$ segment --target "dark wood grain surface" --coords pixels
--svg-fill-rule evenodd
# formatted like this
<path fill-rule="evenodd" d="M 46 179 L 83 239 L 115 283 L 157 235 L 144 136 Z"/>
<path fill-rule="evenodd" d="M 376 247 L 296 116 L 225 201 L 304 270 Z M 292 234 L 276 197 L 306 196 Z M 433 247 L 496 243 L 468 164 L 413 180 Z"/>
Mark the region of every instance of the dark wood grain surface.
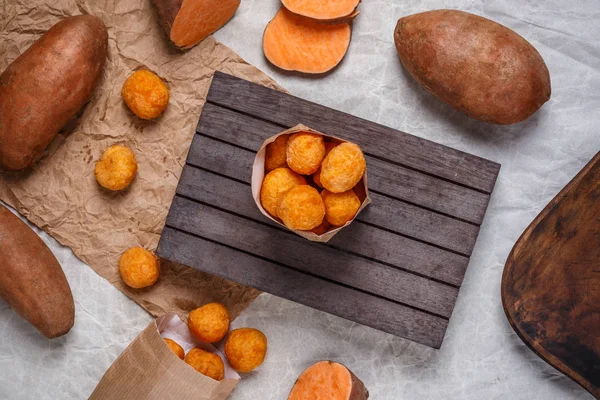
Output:
<path fill-rule="evenodd" d="M 436 348 L 440 348 L 482 222 L 499 169 L 498 164 L 226 75 L 216 73 L 199 122 L 158 249 L 161 256 L 240 283 Z M 265 139 L 299 123 L 360 144 L 366 152 L 372 204 L 359 215 L 356 221 L 325 244 L 307 241 L 265 218 L 256 207 L 250 191 L 251 167 L 256 153 Z"/>
<path fill-rule="evenodd" d="M 596 397 L 600 399 L 600 152 L 548 205 L 525 231 L 514 247 L 506 263 L 502 283 L 502 296 L 504 308 L 509 321 L 522 340 L 547 362 L 575 380 Z"/>

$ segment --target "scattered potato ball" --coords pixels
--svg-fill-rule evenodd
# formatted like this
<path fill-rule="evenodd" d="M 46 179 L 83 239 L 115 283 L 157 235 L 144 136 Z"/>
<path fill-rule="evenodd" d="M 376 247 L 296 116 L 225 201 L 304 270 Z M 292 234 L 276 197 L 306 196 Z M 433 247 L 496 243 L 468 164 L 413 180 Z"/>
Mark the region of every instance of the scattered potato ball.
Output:
<path fill-rule="evenodd" d="M 287 166 L 286 159 L 286 152 L 287 144 L 289 139 L 289 135 L 281 135 L 275 139 L 275 141 L 267 145 L 266 149 L 265 164 L 265 169 L 268 171 L 274 170 L 274 169 Z"/>
<path fill-rule="evenodd" d="M 170 95 L 169 90 L 160 77 L 148 70 L 138 70 L 128 77 L 122 88 L 122 96 L 125 102 L 132 112 L 142 119 L 153 119 L 160 115 L 166 108 L 168 104 Z"/>
<path fill-rule="evenodd" d="M 127 250 L 122 254 L 119 260 L 119 272 L 124 282 L 129 286 L 136 289 L 151 286 L 158 280 L 160 273 L 159 261 L 155 255 L 146 249 L 139 247 L 135 247 Z"/>
<path fill-rule="evenodd" d="M 267 338 L 262 332 L 256 329 L 248 328 L 235 329 L 229 334 L 225 346 L 225 354 L 232 368 L 239 372 L 247 373 L 253 370 L 262 364 L 265 358 L 267 350 Z"/>
<path fill-rule="evenodd" d="M 360 181 L 364 174 L 366 169 L 366 162 L 363 154 L 360 148 L 355 144 L 346 142 L 334 147 L 324 160 L 321 167 L 320 181 L 324 188 L 333 193 L 341 193 L 350 190 Z"/>
<path fill-rule="evenodd" d="M 189 351 L 185 357 L 185 362 L 191 366 L 197 371 L 215 380 L 220 381 L 224 378 L 224 364 L 222 359 L 217 355 L 196 347 Z"/>
<path fill-rule="evenodd" d="M 128 187 L 136 176 L 138 166 L 133 152 L 127 147 L 120 145 L 115 145 L 106 149 L 100 159 L 95 166 L 94 174 L 97 181 L 104 188 L 114 191 L 122 190 Z"/>
<path fill-rule="evenodd" d="M 321 193 L 326 209 L 326 220 L 331 224 L 335 226 L 342 226 L 353 219 L 360 207 L 361 203 L 358 197 L 352 189 L 341 193 L 332 193 L 326 189 Z"/>
<path fill-rule="evenodd" d="M 317 227 L 312 229 L 312 232 L 320 236 L 329 231 L 331 227 L 331 224 L 326 220 L 328 219 L 324 219 L 322 223 L 318 226 Z"/>
<path fill-rule="evenodd" d="M 266 175 L 262 184 L 260 197 L 262 205 L 267 212 L 273 216 L 277 217 L 277 210 L 283 195 L 295 186 L 306 184 L 306 180 L 301 176 L 297 174 L 288 168 L 277 168 Z"/>
<path fill-rule="evenodd" d="M 228 331 L 230 322 L 230 317 L 227 309 L 224 305 L 215 302 L 204 305 L 190 312 L 188 318 L 188 326 L 193 335 L 199 340 L 206 343 L 212 343 L 217 342 L 224 338 Z"/>
<path fill-rule="evenodd" d="M 286 158 L 288 166 L 295 172 L 302 175 L 311 175 L 318 169 L 325 156 L 325 144 L 322 135 L 305 132 L 301 132 L 295 134 L 290 137 L 287 145 Z"/>
<path fill-rule="evenodd" d="M 298 185 L 289 190 L 282 198 L 278 210 L 278 215 L 286 226 L 291 229 L 302 230 L 310 230 L 320 225 L 325 215 L 325 207 L 322 199 L 318 191 L 313 187 L 306 185 Z"/>
<path fill-rule="evenodd" d="M 171 351 L 173 351 L 179 358 L 183 360 L 184 358 L 184 349 L 176 342 L 168 338 L 164 338 L 164 340 Z"/>

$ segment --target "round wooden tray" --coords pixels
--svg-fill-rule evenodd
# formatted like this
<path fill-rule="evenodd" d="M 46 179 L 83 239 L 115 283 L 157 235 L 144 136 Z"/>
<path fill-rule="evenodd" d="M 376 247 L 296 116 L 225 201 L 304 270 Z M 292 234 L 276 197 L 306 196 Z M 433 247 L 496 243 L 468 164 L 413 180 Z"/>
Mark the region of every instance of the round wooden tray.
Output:
<path fill-rule="evenodd" d="M 504 309 L 510 323 L 521 339 L 537 354 L 547 362 L 576 381 L 597 398 L 600 398 L 600 152 L 548 205 L 528 227 L 517 242 L 507 260 L 502 281 L 502 297 Z"/>

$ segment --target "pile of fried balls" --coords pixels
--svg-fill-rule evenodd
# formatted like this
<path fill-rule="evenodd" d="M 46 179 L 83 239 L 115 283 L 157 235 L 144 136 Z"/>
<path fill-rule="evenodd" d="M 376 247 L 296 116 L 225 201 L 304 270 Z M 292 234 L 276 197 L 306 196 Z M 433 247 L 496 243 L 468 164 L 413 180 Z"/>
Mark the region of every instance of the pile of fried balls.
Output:
<path fill-rule="evenodd" d="M 363 153 L 358 145 L 312 132 L 300 132 L 292 134 L 282 134 L 266 147 L 265 164 L 265 176 L 261 186 L 260 200 L 263 207 L 270 215 L 279 220 L 291 230 L 311 231 L 319 235 L 341 226 L 352 220 L 358 211 L 362 202 L 354 189 L 364 176 L 366 169 L 366 162 Z"/>

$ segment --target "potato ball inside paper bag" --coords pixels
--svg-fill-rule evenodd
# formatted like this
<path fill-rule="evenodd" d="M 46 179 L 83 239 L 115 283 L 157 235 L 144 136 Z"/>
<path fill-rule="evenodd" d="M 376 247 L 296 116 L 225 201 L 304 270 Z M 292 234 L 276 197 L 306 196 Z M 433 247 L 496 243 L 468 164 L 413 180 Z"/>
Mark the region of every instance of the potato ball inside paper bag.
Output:
<path fill-rule="evenodd" d="M 327 242 L 339 231 L 350 224 L 363 209 L 371 202 L 367 184 L 367 168 L 365 158 L 359 146 L 339 138 L 321 133 L 303 125 L 298 125 L 266 140 L 257 153 L 254 161 L 252 173 L 252 193 L 257 206 L 266 217 L 309 240 L 317 242 Z M 322 196 L 323 191 L 340 193 L 333 195 Z M 326 179 L 326 185 L 322 185 L 323 175 Z M 322 174 L 323 166 L 327 171 Z"/>

